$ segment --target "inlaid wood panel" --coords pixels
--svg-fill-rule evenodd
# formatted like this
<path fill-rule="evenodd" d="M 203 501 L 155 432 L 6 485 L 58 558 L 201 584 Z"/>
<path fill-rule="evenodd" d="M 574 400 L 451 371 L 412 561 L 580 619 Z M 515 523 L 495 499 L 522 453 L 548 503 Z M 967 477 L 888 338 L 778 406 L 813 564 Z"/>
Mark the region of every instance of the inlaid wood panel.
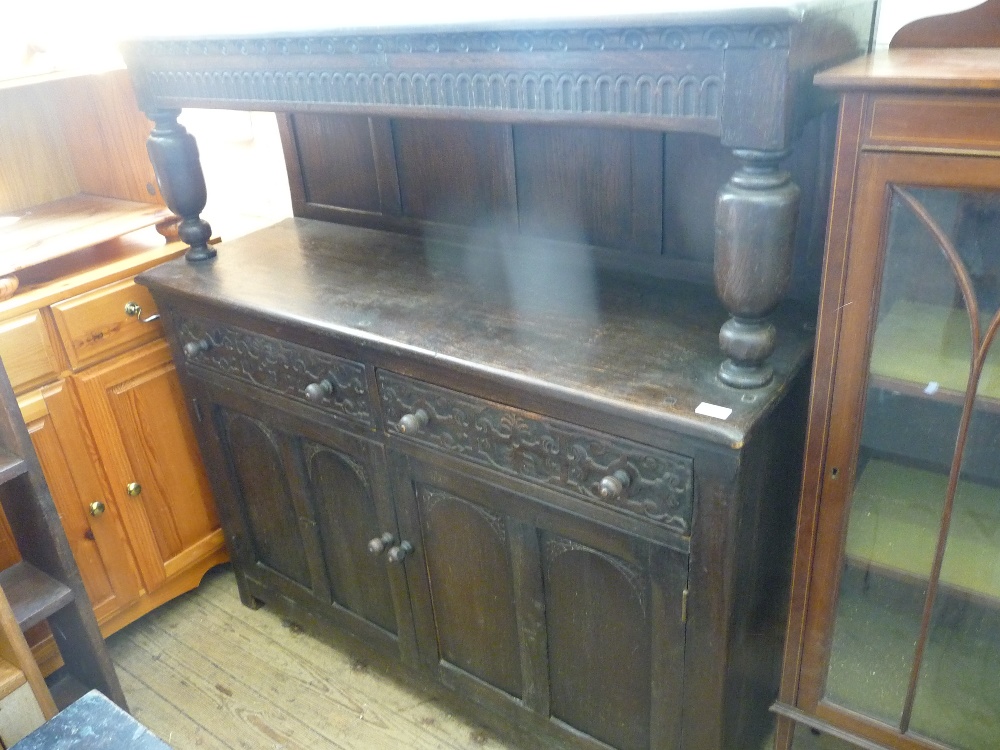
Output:
<path fill-rule="evenodd" d="M 513 696 L 520 697 L 522 685 L 514 591 L 504 519 L 492 511 L 443 490 L 429 486 L 418 486 L 416 492 L 422 526 L 423 553 L 427 568 L 434 614 L 438 647 L 441 658 Z"/>
<path fill-rule="evenodd" d="M 278 435 L 263 423 L 247 415 L 220 409 L 216 416 L 224 441 L 224 450 L 230 462 L 243 502 L 243 511 L 251 539 L 254 558 L 262 564 L 306 588 L 311 588 L 310 574 L 303 541 L 282 458 Z"/>
<path fill-rule="evenodd" d="M 290 117 L 291 133 L 298 149 L 286 154 L 286 158 L 294 158 L 298 162 L 294 166 L 301 176 L 302 196 L 304 202 L 370 212 L 380 212 L 381 206 L 370 128 L 370 121 L 368 117 L 299 113 Z"/>
<path fill-rule="evenodd" d="M 650 636 L 651 593 L 648 573 L 633 560 L 626 560 L 555 534 L 544 534 L 542 545 L 552 716 L 620 750 L 639 750 L 650 747 L 650 686 L 652 655 Z"/>
<path fill-rule="evenodd" d="M 510 126 L 479 123 L 433 122 L 400 119 L 392 122 L 403 216 L 423 221 L 485 228 L 491 230 L 511 232 L 517 229 L 516 191 Z"/>
<path fill-rule="evenodd" d="M 316 518 L 334 602 L 392 633 L 398 632 L 386 562 L 382 557 L 369 554 L 364 544 L 388 531 L 379 521 L 373 495 L 374 490 L 369 472 L 358 457 L 305 439 L 302 446 L 314 502 Z"/>
<path fill-rule="evenodd" d="M 579 243 L 656 254 L 660 252 L 662 225 L 662 136 L 654 133 L 588 128 L 516 126 L 513 131 L 517 184 L 518 213 L 521 233 Z"/>

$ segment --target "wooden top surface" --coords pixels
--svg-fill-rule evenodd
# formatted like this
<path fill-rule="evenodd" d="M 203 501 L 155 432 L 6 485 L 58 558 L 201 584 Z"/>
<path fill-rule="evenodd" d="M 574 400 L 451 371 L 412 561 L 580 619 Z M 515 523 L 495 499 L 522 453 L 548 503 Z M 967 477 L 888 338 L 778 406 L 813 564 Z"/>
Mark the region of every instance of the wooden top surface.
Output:
<path fill-rule="evenodd" d="M 363 3 L 319 5 L 307 0 L 291 0 L 283 4 L 281 13 L 236 13 L 182 0 L 169 17 L 158 19 L 153 32 L 138 28 L 130 36 L 135 39 L 206 38 L 237 35 L 251 37 L 337 33 L 391 33 L 572 28 L 728 23 L 785 23 L 799 21 L 811 11 L 842 8 L 846 3 L 842 0 L 675 0 L 667 4 L 659 0 L 622 0 L 613 4 L 598 0 L 510 0 L 504 3 L 472 3 L 458 4 L 441 0 L 419 3 L 367 4 Z M 182 7 L 190 3 L 193 15 L 189 16 Z M 198 17 L 197 26 L 190 23 L 190 17 Z"/>
<path fill-rule="evenodd" d="M 550 245 L 484 250 L 430 242 L 394 234 L 303 219 L 291 219 L 221 246 L 217 259 L 199 265 L 176 260 L 143 273 L 139 280 L 156 290 L 170 291 L 282 324 L 290 323 L 324 334 L 351 339 L 393 356 L 402 356 L 524 386 L 548 396 L 610 408 L 652 425 L 676 429 L 739 448 L 756 421 L 769 409 L 811 352 L 811 335 L 804 332 L 802 312 L 789 306 L 778 315 L 779 344 L 772 361 L 777 374 L 771 386 L 748 392 L 726 387 L 715 376 L 719 364 L 718 329 L 728 316 L 711 288 L 596 270 L 588 259 L 571 260 Z M 695 411 L 702 402 L 734 410 L 727 420 L 700 415 Z"/>
<path fill-rule="evenodd" d="M 956 49 L 893 49 L 872 54 L 826 70 L 815 77 L 815 84 L 828 88 L 844 90 L 879 90 L 894 89 L 924 91 L 932 90 L 947 91 L 976 91 L 993 92 L 1000 91 L 1000 48 L 960 48 Z"/>
<path fill-rule="evenodd" d="M 78 194 L 15 213 L 16 221 L 0 226 L 0 275 L 6 275 L 100 243 L 153 224 L 170 216 L 170 211 L 160 204 L 143 203 L 83 194 Z"/>

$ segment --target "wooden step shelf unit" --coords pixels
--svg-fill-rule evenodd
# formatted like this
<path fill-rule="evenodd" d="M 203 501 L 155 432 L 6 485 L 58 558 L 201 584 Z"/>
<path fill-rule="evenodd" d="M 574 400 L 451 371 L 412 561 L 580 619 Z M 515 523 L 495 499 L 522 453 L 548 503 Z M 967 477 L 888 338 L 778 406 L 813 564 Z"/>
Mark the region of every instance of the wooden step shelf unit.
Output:
<path fill-rule="evenodd" d="M 0 501 L 23 560 L 0 574 L 0 584 L 8 594 L 11 608 L 23 630 L 45 619 L 49 624 L 66 668 L 57 678 L 64 690 L 52 689 L 68 699 L 77 697 L 78 690 L 98 689 L 124 708 L 126 703 L 62 526 L 5 370 L 0 367 L 0 453 L 16 456 L 20 471 L 7 471 L 0 479 Z"/>

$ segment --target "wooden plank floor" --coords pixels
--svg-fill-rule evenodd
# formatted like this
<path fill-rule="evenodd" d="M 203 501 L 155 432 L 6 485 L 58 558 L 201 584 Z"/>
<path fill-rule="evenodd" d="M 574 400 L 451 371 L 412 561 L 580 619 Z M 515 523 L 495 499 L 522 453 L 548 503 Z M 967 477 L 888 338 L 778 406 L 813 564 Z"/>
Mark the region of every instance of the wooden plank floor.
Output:
<path fill-rule="evenodd" d="M 210 571 L 200 588 L 167 604 L 107 639 L 132 714 L 168 743 L 177 748 L 225 749 L 352 750 L 383 748 L 425 750 L 503 750 L 510 747 L 485 728 L 456 716 L 456 708 L 447 695 L 415 685 L 404 675 L 389 676 L 360 649 L 349 642 L 328 644 L 318 641 L 265 608 L 253 611 L 240 604 L 233 576 L 226 566 Z"/>
<path fill-rule="evenodd" d="M 375 659 L 349 640 L 323 643 L 265 608 L 253 611 L 240 604 L 234 578 L 227 565 L 208 572 L 201 587 L 164 605 L 107 639 L 132 714 L 175 749 L 250 750 L 381 750 L 538 750 L 538 743 L 525 740 L 516 745 L 503 742 L 489 730 L 461 716 L 461 709 L 447 693 L 426 688 Z M 796 736 L 795 750 L 839 750 L 849 747 L 829 738 L 817 738 L 803 728 Z"/>

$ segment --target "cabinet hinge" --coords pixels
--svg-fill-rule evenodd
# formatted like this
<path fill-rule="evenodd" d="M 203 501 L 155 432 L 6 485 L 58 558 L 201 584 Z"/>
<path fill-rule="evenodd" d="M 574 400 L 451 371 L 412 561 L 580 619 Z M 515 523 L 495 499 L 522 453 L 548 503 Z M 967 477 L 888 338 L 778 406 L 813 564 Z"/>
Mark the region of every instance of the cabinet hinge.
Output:
<path fill-rule="evenodd" d="M 681 623 L 686 625 L 687 619 L 687 611 L 689 590 L 685 588 L 682 593 L 681 608 Z"/>
<path fill-rule="evenodd" d="M 202 424 L 203 418 L 199 403 L 197 399 L 192 399 L 192 404 L 196 419 L 200 423 Z"/>

